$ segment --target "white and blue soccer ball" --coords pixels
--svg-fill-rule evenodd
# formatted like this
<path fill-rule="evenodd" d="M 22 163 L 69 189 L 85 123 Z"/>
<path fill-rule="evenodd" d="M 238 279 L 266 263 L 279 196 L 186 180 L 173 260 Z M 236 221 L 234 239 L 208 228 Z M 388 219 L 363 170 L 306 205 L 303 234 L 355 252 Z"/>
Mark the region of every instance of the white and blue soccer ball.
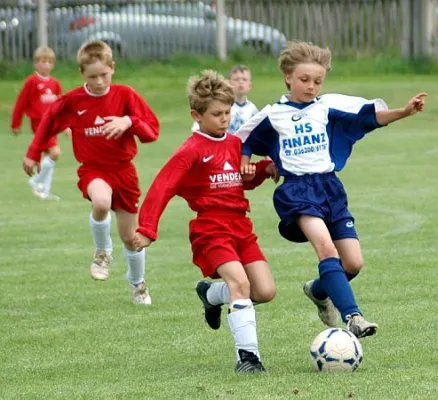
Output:
<path fill-rule="evenodd" d="M 315 338 L 310 347 L 310 355 L 313 369 L 316 371 L 329 372 L 354 372 L 359 366 L 363 359 L 363 352 L 361 344 L 357 338 L 352 333 L 345 329 L 341 328 L 331 328 L 322 332 Z"/>

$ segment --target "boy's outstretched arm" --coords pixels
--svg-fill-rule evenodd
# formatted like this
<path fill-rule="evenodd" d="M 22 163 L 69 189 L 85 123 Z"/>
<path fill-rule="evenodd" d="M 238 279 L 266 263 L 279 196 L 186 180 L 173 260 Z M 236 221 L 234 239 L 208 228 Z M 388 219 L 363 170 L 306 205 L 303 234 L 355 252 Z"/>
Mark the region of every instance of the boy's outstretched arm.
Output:
<path fill-rule="evenodd" d="M 428 93 L 422 92 L 413 97 L 406 105 L 402 108 L 380 111 L 376 112 L 376 118 L 377 122 L 381 125 L 387 125 L 391 123 L 401 119 L 415 114 L 424 110 L 425 104 L 425 98 Z"/>
<path fill-rule="evenodd" d="M 191 150 L 180 149 L 170 158 L 157 175 L 148 191 L 140 209 L 139 216 L 139 226 L 137 230 L 136 243 L 137 243 L 136 250 L 141 250 L 141 248 L 146 247 L 153 241 L 157 239 L 157 234 L 160 217 L 171 198 L 176 195 L 181 181 L 192 166 L 196 157 Z"/>

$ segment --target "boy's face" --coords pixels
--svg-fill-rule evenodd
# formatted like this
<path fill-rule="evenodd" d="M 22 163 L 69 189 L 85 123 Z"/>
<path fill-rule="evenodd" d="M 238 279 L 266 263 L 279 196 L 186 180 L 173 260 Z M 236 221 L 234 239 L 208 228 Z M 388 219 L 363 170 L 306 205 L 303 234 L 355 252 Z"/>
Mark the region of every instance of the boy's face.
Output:
<path fill-rule="evenodd" d="M 320 93 L 326 74 L 326 70 L 321 65 L 314 63 L 305 63 L 301 64 L 298 64 L 292 73 L 286 73 L 285 78 L 286 82 L 290 85 L 290 100 L 299 103 L 306 103 L 312 101 Z"/>
<path fill-rule="evenodd" d="M 244 96 L 248 94 L 252 87 L 251 75 L 249 71 L 237 71 L 231 75 L 229 81 L 231 85 L 236 96 Z"/>
<path fill-rule="evenodd" d="M 52 71 L 54 67 L 54 61 L 53 59 L 45 58 L 40 58 L 39 60 L 34 63 L 34 65 L 36 72 L 42 76 L 46 77 L 49 76 Z"/>
<path fill-rule="evenodd" d="M 85 81 L 87 87 L 90 92 L 97 95 L 100 95 L 105 93 L 111 84 L 112 76 L 114 73 L 114 62 L 111 67 L 99 61 L 92 64 L 86 65 L 82 71 L 82 75 Z"/>
<path fill-rule="evenodd" d="M 194 120 L 198 122 L 200 126 L 200 130 L 205 133 L 210 135 L 219 137 L 224 135 L 228 129 L 230 123 L 231 113 L 231 105 L 223 103 L 219 101 L 213 101 L 202 115 L 195 110 L 191 110 L 191 114 Z"/>

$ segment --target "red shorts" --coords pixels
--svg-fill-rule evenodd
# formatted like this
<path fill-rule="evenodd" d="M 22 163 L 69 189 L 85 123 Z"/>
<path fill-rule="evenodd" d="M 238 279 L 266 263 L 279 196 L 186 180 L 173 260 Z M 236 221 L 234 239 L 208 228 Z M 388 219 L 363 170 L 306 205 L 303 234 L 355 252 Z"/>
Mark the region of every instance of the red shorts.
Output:
<path fill-rule="evenodd" d="M 52 136 L 43 147 L 43 151 L 45 152 L 49 149 L 58 145 L 56 136 Z M 40 119 L 36 120 L 37 119 L 31 119 L 31 128 L 34 134 L 35 134 L 41 121 Z"/>
<path fill-rule="evenodd" d="M 217 268 L 226 262 L 235 261 L 239 261 L 244 265 L 257 261 L 266 261 L 264 256 L 257 242 L 257 237 L 253 232 L 253 226 L 251 220 L 244 215 L 229 214 L 231 215 L 218 217 L 208 216 L 201 216 L 191 221 L 189 226 L 190 230 L 190 239 L 193 255 L 193 263 L 199 267 L 205 277 L 218 278 L 219 276 L 216 272 Z"/>
<path fill-rule="evenodd" d="M 89 199 L 88 192 L 88 187 L 91 182 L 96 179 L 102 179 L 112 188 L 112 201 L 111 208 L 114 210 L 121 209 L 130 213 L 137 213 L 139 200 L 141 193 L 136 168 L 131 162 L 122 168 L 116 171 L 112 171 L 104 172 L 95 168 L 82 165 L 78 170 L 78 175 L 79 177 L 78 188 L 82 191 L 83 197 Z"/>

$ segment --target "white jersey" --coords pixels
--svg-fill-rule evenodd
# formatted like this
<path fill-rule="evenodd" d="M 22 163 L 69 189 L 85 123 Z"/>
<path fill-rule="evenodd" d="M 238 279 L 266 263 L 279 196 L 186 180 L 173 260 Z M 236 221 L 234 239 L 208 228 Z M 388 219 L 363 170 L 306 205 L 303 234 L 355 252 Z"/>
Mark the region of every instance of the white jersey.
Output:
<path fill-rule="evenodd" d="M 235 102 L 232 106 L 231 111 L 231 118 L 229 127 L 228 132 L 235 134 L 238 130 L 242 126 L 251 118 L 258 113 L 258 110 L 254 103 L 248 100 L 244 103 L 239 103 Z M 195 122 L 192 127 L 192 131 L 199 131 L 199 123 Z"/>
<path fill-rule="evenodd" d="M 289 174 L 297 175 L 326 173 L 342 169 L 346 162 L 351 152 L 353 144 L 367 133 L 379 127 L 375 117 L 376 109 L 387 109 L 386 104 L 380 99 L 370 100 L 354 97 L 334 94 L 320 96 L 310 103 L 302 104 L 291 102 L 284 95 L 277 104 L 267 106 L 241 128 L 237 134 L 244 143 L 243 154 L 249 155 L 253 153 L 264 156 L 270 156 L 275 163 L 281 175 L 285 176 Z"/>

